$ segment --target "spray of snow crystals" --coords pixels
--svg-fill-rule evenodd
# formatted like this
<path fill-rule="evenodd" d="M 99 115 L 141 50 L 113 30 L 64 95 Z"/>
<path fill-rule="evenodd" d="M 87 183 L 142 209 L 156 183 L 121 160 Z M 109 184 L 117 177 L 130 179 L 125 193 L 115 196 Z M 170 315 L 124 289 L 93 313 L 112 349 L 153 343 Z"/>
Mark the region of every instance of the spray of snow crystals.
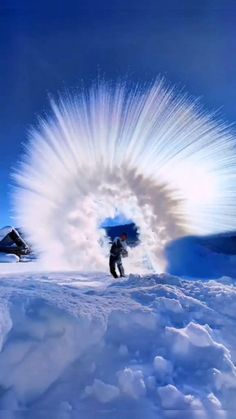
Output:
<path fill-rule="evenodd" d="M 107 247 L 104 231 L 99 227 L 105 219 L 120 214 L 134 221 L 139 229 L 141 243 L 127 260 L 133 272 L 138 271 L 147 263 L 155 270 L 163 269 L 161 251 L 167 241 L 187 233 L 212 233 L 236 228 L 236 157 L 234 151 L 234 139 L 227 126 L 202 110 L 198 102 L 165 86 L 164 81 L 160 79 L 150 85 L 130 87 L 125 83 L 110 84 L 105 82 L 98 82 L 88 90 L 83 89 L 77 93 L 64 95 L 50 101 L 52 110 L 49 117 L 40 120 L 38 126 L 32 129 L 25 154 L 14 176 L 17 184 L 14 193 L 15 214 L 17 222 L 27 234 L 29 240 L 51 266 L 87 269 L 103 269 L 107 263 L 106 258 Z"/>

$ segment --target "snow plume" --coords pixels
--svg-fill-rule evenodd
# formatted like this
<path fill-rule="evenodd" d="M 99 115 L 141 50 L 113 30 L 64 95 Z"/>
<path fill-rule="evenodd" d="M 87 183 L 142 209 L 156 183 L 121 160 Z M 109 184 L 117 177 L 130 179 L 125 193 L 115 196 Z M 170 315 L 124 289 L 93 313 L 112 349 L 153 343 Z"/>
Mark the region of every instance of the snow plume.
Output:
<path fill-rule="evenodd" d="M 166 242 L 187 233 L 209 233 L 236 228 L 236 156 L 234 152 L 234 138 L 227 126 L 202 110 L 198 102 L 165 86 L 164 80 L 158 80 L 150 85 L 129 87 L 126 83 L 111 84 L 100 82 L 91 87 L 72 94 L 67 94 L 51 100 L 51 111 L 48 117 L 40 119 L 38 126 L 32 129 L 25 154 L 15 176 L 17 184 L 14 193 L 15 211 L 17 222 L 27 234 L 28 239 L 50 265 L 86 269 L 104 269 L 108 245 L 104 230 L 99 227 L 104 220 L 121 214 L 128 219 L 132 219 L 139 228 L 141 246 L 130 252 L 129 265 L 133 272 L 146 264 L 156 270 L 163 269 L 162 249 Z"/>

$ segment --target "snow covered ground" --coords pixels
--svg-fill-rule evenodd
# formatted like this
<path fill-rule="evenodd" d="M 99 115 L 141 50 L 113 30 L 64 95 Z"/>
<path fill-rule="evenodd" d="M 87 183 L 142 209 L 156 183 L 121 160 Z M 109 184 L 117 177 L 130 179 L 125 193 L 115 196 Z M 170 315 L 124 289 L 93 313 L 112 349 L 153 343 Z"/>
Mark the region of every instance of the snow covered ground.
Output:
<path fill-rule="evenodd" d="M 218 278 L 224 276 L 236 278 L 236 238 L 235 233 L 227 233 L 229 234 L 200 237 L 195 236 L 183 237 L 169 243 L 165 249 L 167 263 L 166 270 L 175 275 L 202 278 Z"/>
<path fill-rule="evenodd" d="M 0 278 L 0 419 L 107 419 L 208 418 L 223 418 L 236 419 L 236 336 L 235 332 L 236 310 L 236 289 L 234 281 L 228 278 L 206 281 L 190 281 L 169 275 L 131 276 L 121 281 L 113 281 L 110 276 L 100 273 L 74 273 L 6 272 L 13 267 L 2 263 Z M 20 269 L 23 264 L 16 264 Z"/>

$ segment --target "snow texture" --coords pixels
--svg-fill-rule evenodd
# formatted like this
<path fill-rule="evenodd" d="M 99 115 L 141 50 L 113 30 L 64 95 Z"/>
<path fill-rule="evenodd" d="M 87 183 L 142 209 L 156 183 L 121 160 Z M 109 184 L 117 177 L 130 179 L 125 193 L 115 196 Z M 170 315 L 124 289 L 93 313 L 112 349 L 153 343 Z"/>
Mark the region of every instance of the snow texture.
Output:
<path fill-rule="evenodd" d="M 236 236 L 228 234 L 229 235 L 220 235 L 200 237 L 184 237 L 170 243 L 166 246 L 165 251 L 167 262 L 166 270 L 170 273 L 174 275 L 202 278 L 214 278 L 224 276 L 226 275 L 235 278 L 236 276 L 236 256 L 235 252 L 236 246 Z"/>
<path fill-rule="evenodd" d="M 0 263 L 14 263 L 19 262 L 19 257 L 17 255 L 13 254 L 0 253 Z"/>
<path fill-rule="evenodd" d="M 36 273 L 0 273 L 0 419 L 95 419 L 145 419 L 163 418 L 180 419 L 204 419 L 217 418 L 234 419 L 236 415 L 236 338 L 235 331 L 236 309 L 236 286 L 230 278 L 205 281 L 188 281 L 169 275 L 131 276 L 122 281 L 113 281 L 106 274 Z"/>

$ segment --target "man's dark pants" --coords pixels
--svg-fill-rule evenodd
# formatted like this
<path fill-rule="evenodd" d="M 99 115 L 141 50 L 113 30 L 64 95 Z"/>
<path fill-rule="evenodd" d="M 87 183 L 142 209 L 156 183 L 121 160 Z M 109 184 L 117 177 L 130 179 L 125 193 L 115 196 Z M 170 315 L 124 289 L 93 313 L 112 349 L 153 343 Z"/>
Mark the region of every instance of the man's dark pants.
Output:
<path fill-rule="evenodd" d="M 123 266 L 122 264 L 121 255 L 116 256 L 110 255 L 109 263 L 110 271 L 114 278 L 117 278 L 118 276 L 116 272 L 116 264 L 117 266 L 121 277 L 125 275 Z"/>

